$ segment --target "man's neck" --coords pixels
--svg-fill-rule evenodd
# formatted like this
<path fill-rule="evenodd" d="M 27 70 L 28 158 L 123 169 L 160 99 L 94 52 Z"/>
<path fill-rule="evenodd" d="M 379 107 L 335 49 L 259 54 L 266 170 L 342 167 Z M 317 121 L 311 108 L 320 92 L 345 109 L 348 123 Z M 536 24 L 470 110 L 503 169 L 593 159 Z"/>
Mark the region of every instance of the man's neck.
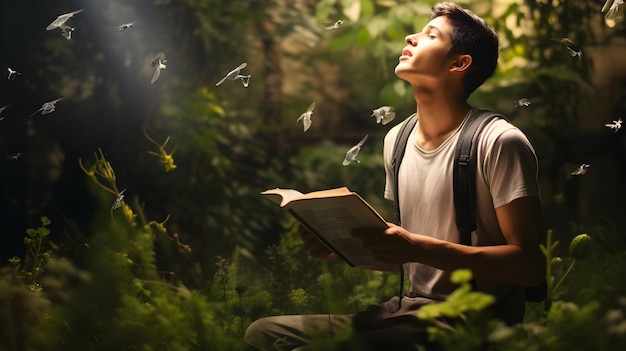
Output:
<path fill-rule="evenodd" d="M 448 96 L 438 96 L 434 94 L 430 94 L 427 96 L 420 96 L 416 94 L 415 98 L 417 106 L 417 111 L 419 122 L 417 132 L 417 145 L 426 150 L 431 150 L 436 148 L 454 133 L 461 124 L 469 112 L 471 107 L 463 97 L 451 98 Z"/>

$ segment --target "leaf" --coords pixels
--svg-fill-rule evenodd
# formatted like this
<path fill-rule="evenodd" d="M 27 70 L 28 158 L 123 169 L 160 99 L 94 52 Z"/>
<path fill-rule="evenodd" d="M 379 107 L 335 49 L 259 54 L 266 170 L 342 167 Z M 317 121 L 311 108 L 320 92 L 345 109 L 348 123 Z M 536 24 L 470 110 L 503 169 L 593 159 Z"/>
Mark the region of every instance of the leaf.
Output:
<path fill-rule="evenodd" d="M 468 269 L 459 269 L 452 272 L 451 275 L 450 279 L 453 283 L 458 284 L 462 284 L 470 282 L 472 279 L 472 271 Z"/>
<path fill-rule="evenodd" d="M 317 4 L 315 13 L 317 22 L 322 23 L 324 23 L 328 18 L 329 17 L 334 4 L 336 3 L 336 0 L 322 0 Z"/>
<path fill-rule="evenodd" d="M 409 99 L 411 97 L 407 94 L 408 92 L 406 81 L 398 80 L 390 84 L 384 86 L 380 94 L 380 98 L 381 102 L 387 105 L 396 106 L 400 105 Z"/>
<path fill-rule="evenodd" d="M 384 44 L 388 44 L 388 46 L 394 46 L 393 52 L 397 52 L 399 56 L 401 49 L 404 45 L 404 40 L 407 34 L 405 28 L 398 23 L 393 22 L 386 28 L 386 33 L 387 37 L 390 42 Z M 397 51 L 395 47 L 400 47 Z"/>
<path fill-rule="evenodd" d="M 364 29 L 361 29 L 358 33 L 357 35 L 356 42 L 359 47 L 366 47 L 372 41 L 372 37 L 368 31 Z"/>
<path fill-rule="evenodd" d="M 42 223 L 42 226 L 45 226 L 51 224 L 51 222 L 49 218 L 45 216 L 42 216 L 40 219 Z"/>
<path fill-rule="evenodd" d="M 225 116 L 225 112 L 221 105 L 214 104 L 209 107 L 210 111 L 214 112 L 220 116 Z"/>
<path fill-rule="evenodd" d="M 349 32 L 344 35 L 338 36 L 331 41 L 327 46 L 327 50 L 331 51 L 341 51 L 346 50 L 354 46 L 357 39 L 357 34 L 353 32 Z"/>
<path fill-rule="evenodd" d="M 354 22 L 358 21 L 359 17 L 361 13 L 361 1 L 359 0 L 342 0 L 343 14 L 349 19 Z"/>
<path fill-rule="evenodd" d="M 375 11 L 375 7 L 373 1 L 371 0 L 361 0 L 361 16 L 364 17 L 368 17 L 374 15 Z"/>
<path fill-rule="evenodd" d="M 416 13 L 408 6 L 398 6 L 392 7 L 389 11 L 389 16 L 392 21 L 401 25 L 407 25 L 412 23 L 415 18 Z"/>
<path fill-rule="evenodd" d="M 501 16 L 500 14 L 500 18 L 505 18 L 513 14 L 517 14 L 520 6 L 518 3 L 512 3 L 512 4 L 508 6 L 504 13 Z"/>
<path fill-rule="evenodd" d="M 375 17 L 373 18 L 367 22 L 366 27 L 369 33 L 372 38 L 376 38 L 381 35 L 381 33 L 385 32 L 389 24 L 389 20 L 385 18 L 379 17 Z"/>

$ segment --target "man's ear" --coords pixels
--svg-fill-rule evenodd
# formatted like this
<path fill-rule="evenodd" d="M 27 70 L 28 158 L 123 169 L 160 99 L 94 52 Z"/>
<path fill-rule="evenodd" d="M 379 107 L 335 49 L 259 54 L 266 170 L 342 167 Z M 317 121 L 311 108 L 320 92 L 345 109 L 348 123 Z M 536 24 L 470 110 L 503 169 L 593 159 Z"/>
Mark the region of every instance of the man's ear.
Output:
<path fill-rule="evenodd" d="M 460 55 L 453 60 L 452 59 L 451 64 L 450 71 L 464 72 L 468 70 L 472 63 L 472 58 L 470 55 L 464 54 L 465 55 Z"/>

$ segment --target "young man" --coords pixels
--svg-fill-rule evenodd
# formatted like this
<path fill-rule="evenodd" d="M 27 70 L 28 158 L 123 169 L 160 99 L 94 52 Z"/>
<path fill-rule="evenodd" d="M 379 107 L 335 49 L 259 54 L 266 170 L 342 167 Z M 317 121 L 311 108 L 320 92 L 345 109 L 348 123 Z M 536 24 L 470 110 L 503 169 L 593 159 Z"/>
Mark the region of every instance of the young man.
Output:
<path fill-rule="evenodd" d="M 472 233 L 472 245 L 461 245 L 455 222 L 452 179 L 454 155 L 460 127 L 476 109 L 467 103 L 468 96 L 494 73 L 498 57 L 498 41 L 496 33 L 484 20 L 452 3 L 441 3 L 433 7 L 429 23 L 418 33 L 408 35 L 395 72 L 397 76 L 411 84 L 417 106 L 418 122 L 410 135 L 398 175 L 399 200 L 402 227 L 389 223 L 385 232 L 354 232 L 388 267 L 368 267 L 382 269 L 402 266 L 407 273 L 411 285 L 406 296 L 398 297 L 354 315 L 277 316 L 258 320 L 248 328 L 245 338 L 248 343 L 262 349 L 272 348 L 272 340 L 280 340 L 281 349 L 294 349 L 306 345 L 308 336 L 352 320 L 355 338 L 362 340 L 363 349 L 414 349 L 416 343 L 425 343 L 425 324 L 416 317 L 416 311 L 424 304 L 443 300 L 456 288 L 449 280 L 451 271 L 461 268 L 472 269 L 477 289 L 496 296 L 494 314 L 509 323 L 521 322 L 524 312 L 524 286 L 538 285 L 544 277 L 545 261 L 539 248 L 545 234 L 537 181 L 537 160 L 533 149 L 523 133 L 504 119 L 494 119 L 485 127 L 478 142 L 476 180 L 476 220 L 478 229 Z M 385 136 L 384 151 L 386 174 L 385 198 L 393 201 L 394 180 L 391 163 L 394 143 L 400 128 L 400 123 Z M 315 258 L 328 259 L 334 256 L 308 232 L 301 230 L 305 245 Z"/>

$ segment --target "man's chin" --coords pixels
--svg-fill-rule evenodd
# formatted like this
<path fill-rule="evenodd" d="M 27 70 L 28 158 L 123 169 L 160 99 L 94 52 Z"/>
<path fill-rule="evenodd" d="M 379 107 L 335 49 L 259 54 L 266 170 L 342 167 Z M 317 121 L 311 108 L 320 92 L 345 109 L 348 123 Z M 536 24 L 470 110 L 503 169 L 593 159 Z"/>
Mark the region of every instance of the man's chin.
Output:
<path fill-rule="evenodd" d="M 398 78 L 406 80 L 405 76 L 406 77 L 408 77 L 408 71 L 404 66 L 402 62 L 401 62 L 395 67 L 394 72 L 395 74 Z"/>

